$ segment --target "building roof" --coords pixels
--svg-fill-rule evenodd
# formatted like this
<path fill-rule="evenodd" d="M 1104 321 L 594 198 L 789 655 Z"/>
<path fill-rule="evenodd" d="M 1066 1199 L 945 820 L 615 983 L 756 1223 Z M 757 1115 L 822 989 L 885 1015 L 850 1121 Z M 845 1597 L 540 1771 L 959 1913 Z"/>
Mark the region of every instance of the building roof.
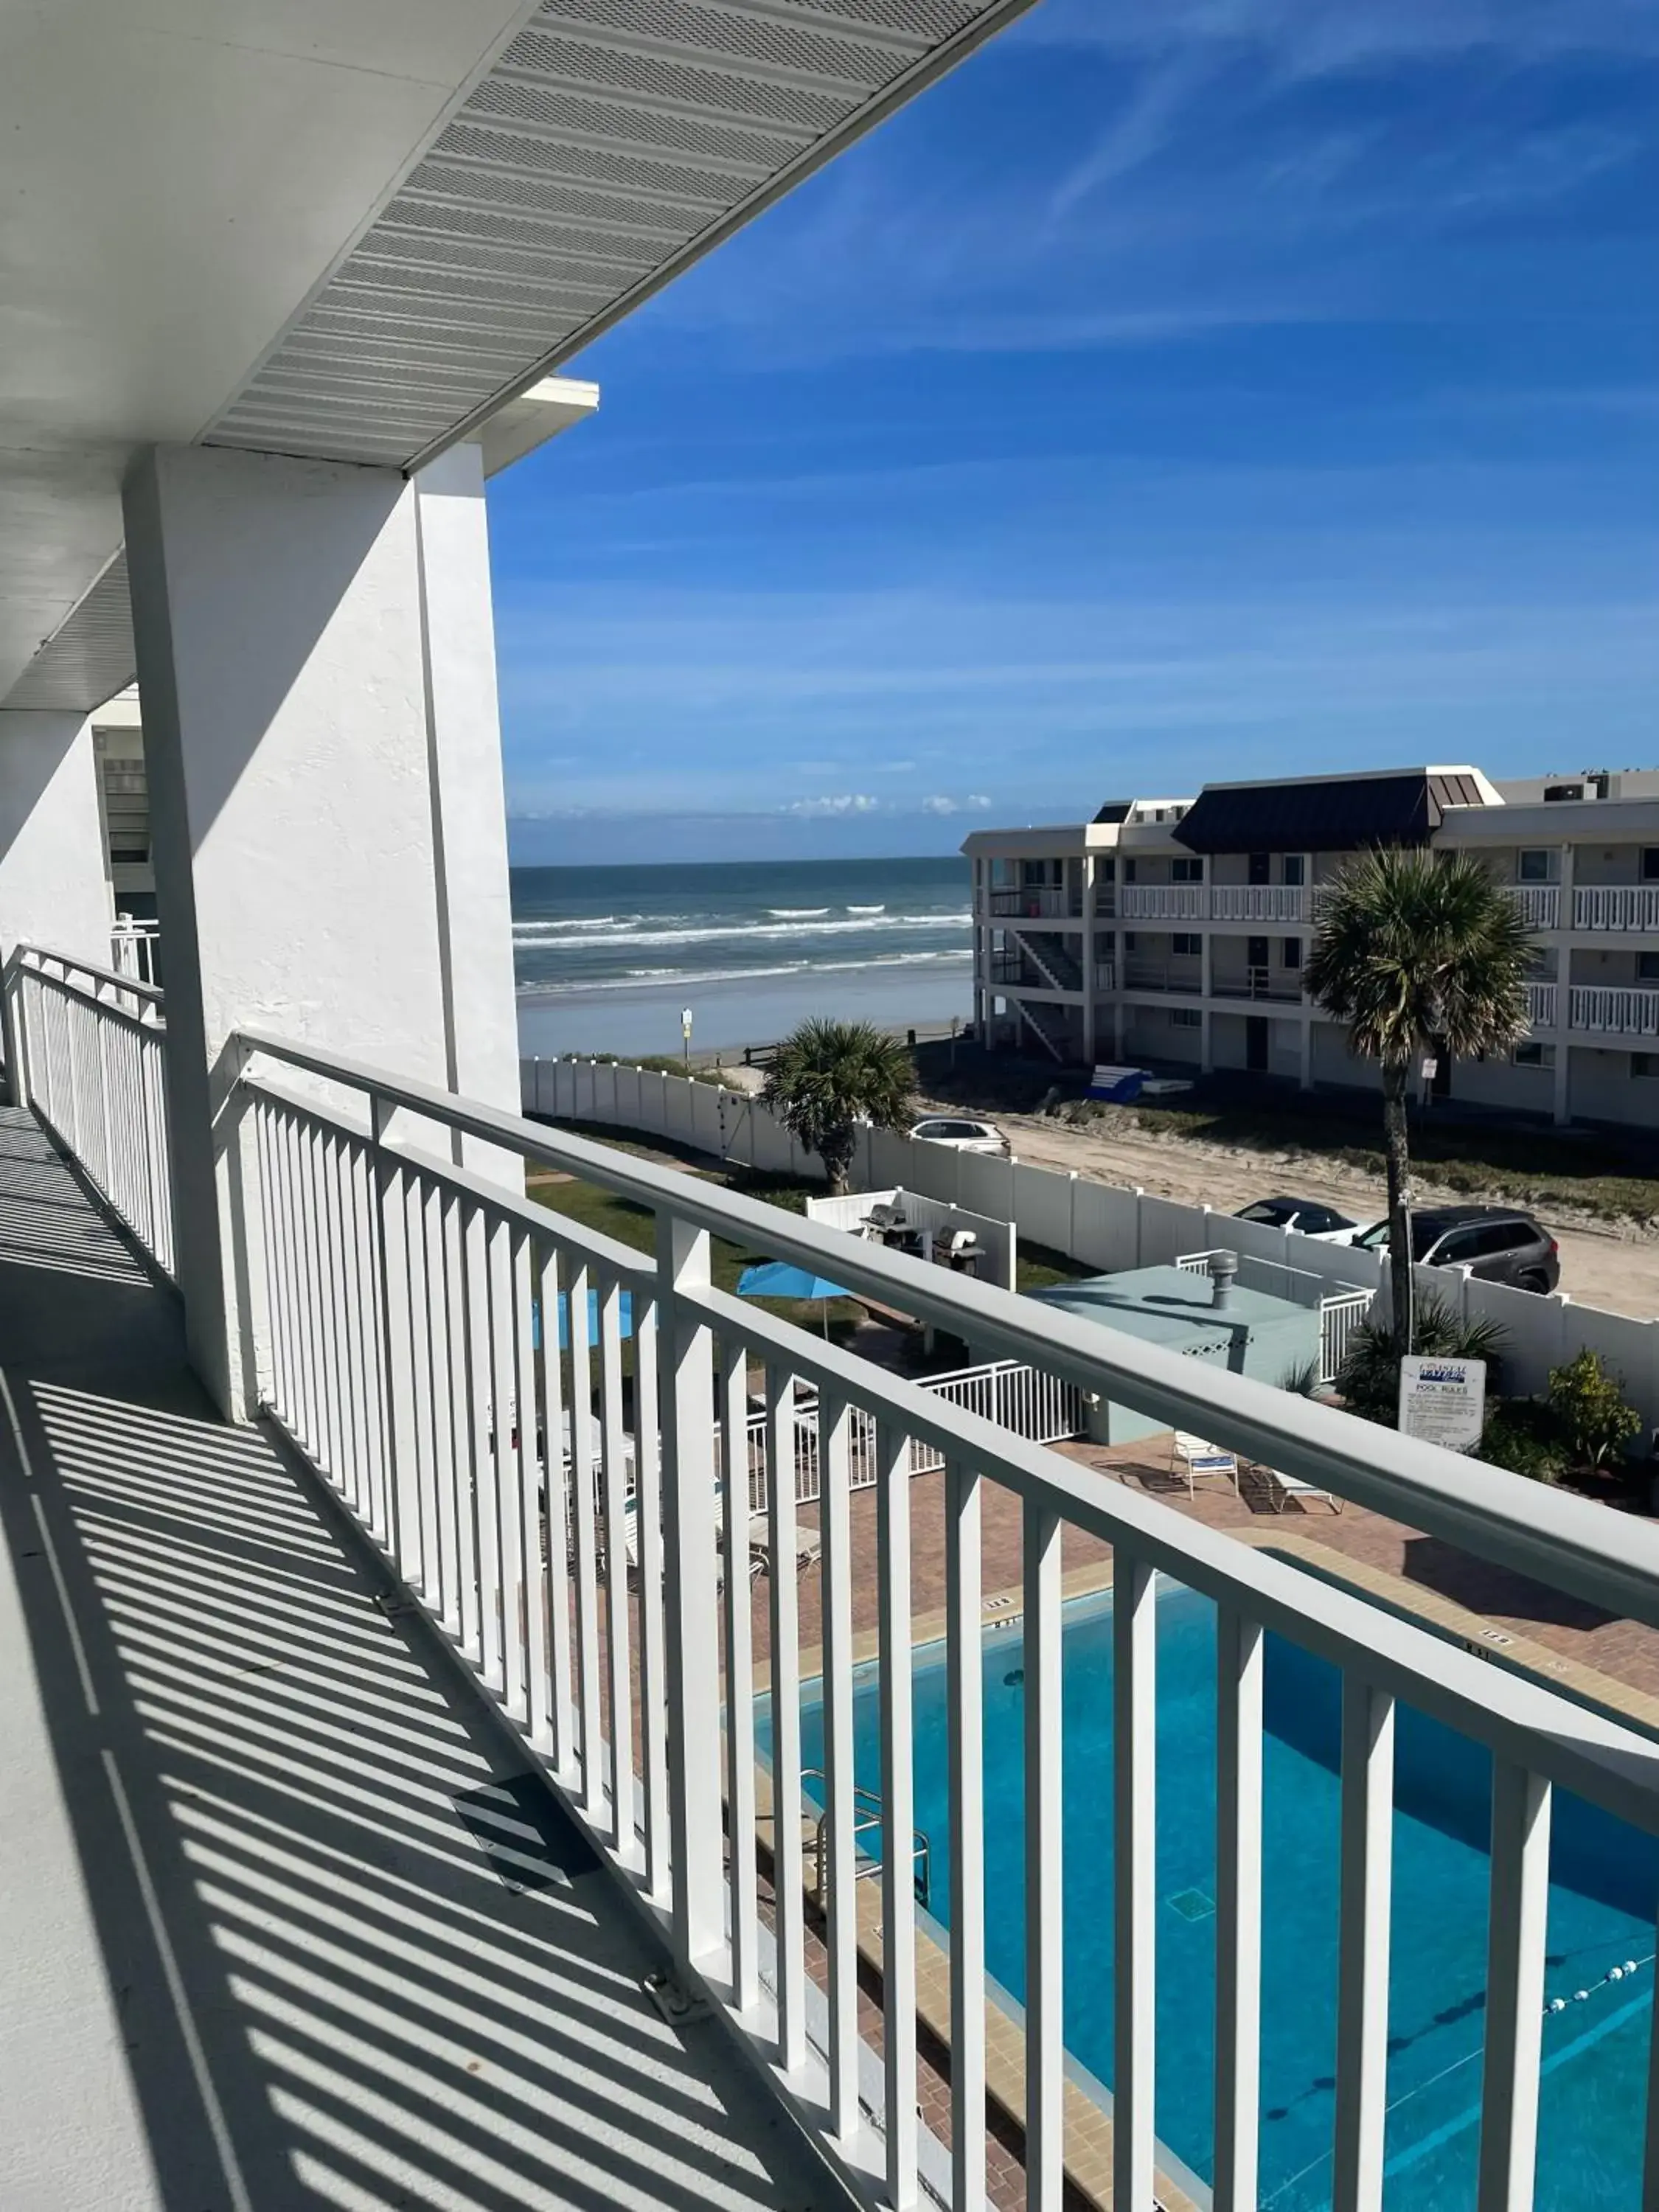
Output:
<path fill-rule="evenodd" d="M 1224 1346 L 1267 1323 L 1304 1318 L 1312 1309 L 1235 1284 L 1227 1306 L 1217 1309 L 1210 1277 L 1165 1265 L 1057 1283 L 1029 1294 L 1038 1301 L 1082 1319 L 1146 1340 L 1188 1352 L 1210 1344 L 1224 1358 Z"/>
<path fill-rule="evenodd" d="M 1271 850 L 1353 851 L 1373 846 L 1423 843 L 1438 828 L 1447 807 L 1486 804 L 1488 787 L 1473 769 L 1419 769 L 1361 775 L 1206 786 L 1172 833 L 1176 840 L 1192 852 L 1209 854 Z"/>

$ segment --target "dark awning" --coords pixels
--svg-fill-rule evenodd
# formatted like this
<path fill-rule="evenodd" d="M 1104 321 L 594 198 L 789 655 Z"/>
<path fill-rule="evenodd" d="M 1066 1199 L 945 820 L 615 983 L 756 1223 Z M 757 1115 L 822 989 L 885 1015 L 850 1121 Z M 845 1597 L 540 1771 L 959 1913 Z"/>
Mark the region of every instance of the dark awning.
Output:
<path fill-rule="evenodd" d="M 1093 818 L 1094 823 L 1099 825 L 1121 824 L 1128 820 L 1133 806 L 1133 801 L 1108 802 L 1100 808 Z"/>
<path fill-rule="evenodd" d="M 1449 805 L 1482 804 L 1483 794 L 1474 773 L 1410 770 L 1394 775 L 1205 787 L 1173 832 L 1176 839 L 1193 852 L 1210 854 L 1269 850 L 1352 851 L 1372 846 L 1425 843 Z"/>

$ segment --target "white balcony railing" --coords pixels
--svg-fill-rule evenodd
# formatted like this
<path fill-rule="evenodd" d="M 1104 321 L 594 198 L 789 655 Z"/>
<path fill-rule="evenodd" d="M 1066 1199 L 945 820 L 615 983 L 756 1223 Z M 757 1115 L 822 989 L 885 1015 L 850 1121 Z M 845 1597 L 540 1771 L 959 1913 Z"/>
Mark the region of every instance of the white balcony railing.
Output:
<path fill-rule="evenodd" d="M 1298 971 L 1252 965 L 1241 971 L 1223 969 L 1213 975 L 1212 991 L 1215 997 L 1268 1000 L 1282 1003 L 1299 1003 L 1304 996 Z"/>
<path fill-rule="evenodd" d="M 1631 885 L 1627 886 L 1587 886 L 1576 889 L 1573 894 L 1573 929 L 1587 933 L 1614 933 L 1659 935 L 1659 885 Z"/>
<path fill-rule="evenodd" d="M 1525 988 L 1528 1024 L 1534 1029 L 1554 1029 L 1557 1022 L 1557 986 L 1554 982 L 1535 981 L 1528 983 Z"/>
<path fill-rule="evenodd" d="M 1184 956 L 1179 960 L 1165 961 L 1131 955 L 1123 961 L 1123 987 L 1129 990 L 1155 990 L 1196 996 L 1201 994 L 1201 963 L 1196 957 Z"/>
<path fill-rule="evenodd" d="M 1542 2055 L 1552 1793 L 1559 1788 L 1650 1835 L 1659 1832 L 1659 1761 L 1649 1740 L 1560 1692 L 1075 1462 L 716 1287 L 712 1241 L 790 1261 L 1012 1363 L 1215 1442 L 1610 1612 L 1659 1625 L 1659 1536 L 1638 1521 L 839 1232 L 645 1159 L 275 1038 L 246 1035 L 220 1130 L 231 1236 L 222 1279 L 246 1288 L 241 1343 L 269 1411 L 382 1546 L 391 1571 L 442 1627 L 662 1924 L 685 1996 L 731 2005 L 829 2147 L 902 2206 L 919 2202 L 915 1852 L 919 1738 L 913 1694 L 912 1519 L 944 1559 L 942 1815 L 932 1846 L 948 1868 L 948 1959 L 952 2156 L 942 2191 L 957 2212 L 984 2204 L 988 2071 L 1012 2038 L 1032 2212 L 1057 2212 L 1079 2082 L 1067 2075 L 1066 1998 L 1065 1776 L 1086 1771 L 1062 1699 L 1062 1530 L 1111 1547 L 1113 1786 L 1101 1802 L 1103 1910 L 1114 1920 L 1112 2201 L 1154 2203 L 1159 2070 L 1191 2068 L 1195 2021 L 1158 2003 L 1162 1950 L 1157 1804 L 1160 1577 L 1205 1595 L 1217 1607 L 1213 1957 L 1214 2129 L 1193 2152 L 1212 2160 L 1218 2203 L 1257 2203 L 1262 1952 L 1288 1939 L 1263 1911 L 1264 1639 L 1269 1630 L 1342 1675 L 1332 2198 L 1344 2206 L 1381 2202 L 1391 2023 L 1421 2009 L 1423 1960 L 1390 1953 L 1395 1722 L 1402 1704 L 1460 1734 L 1493 1776 L 1486 1967 L 1466 2091 L 1474 2117 L 1449 2151 L 1459 2195 L 1517 2210 L 1530 2203 Z M 987 1504 L 1015 1508 L 1023 1647 L 1017 1720 L 1024 1787 L 987 1804 L 985 1622 Z M 775 1912 L 762 1923 L 751 1563 L 765 1565 L 767 1850 L 806 1812 L 823 1835 L 823 2005 L 811 1985 L 795 1844 L 778 1860 Z M 648 1249 L 623 1243 L 399 1135 L 402 1122 L 571 1176 L 652 1217 Z M 811 1628 L 825 1756 L 804 1757 L 797 1484 L 769 1482 L 764 1516 L 750 1518 L 749 1438 L 758 1413 L 774 1468 L 796 1464 L 799 1425 L 815 1429 L 818 1611 Z M 860 1877 L 879 1866 L 884 2084 L 878 2100 L 860 2079 Z M 1020 2016 L 986 2036 L 990 1916 L 1024 1978 Z M 998 1847 L 1010 1822 L 1020 1833 L 1020 1872 L 988 1885 L 988 1828 Z M 878 1715 L 879 1777 L 858 1764 L 866 1673 Z M 854 1449 L 873 1455 L 873 1512 L 854 1516 Z M 855 1638 L 855 1578 L 879 1626 L 874 1653 Z M 936 1463 L 940 1490 L 913 1510 L 915 1466 Z M 1647 2191 L 1659 2182 L 1659 2134 L 1649 2130 Z"/>
<path fill-rule="evenodd" d="M 1081 896 L 1062 887 L 996 888 L 989 893 L 989 911 L 994 918 L 1072 919 L 1081 917 Z"/>
<path fill-rule="evenodd" d="M 1560 896 L 1559 885 L 1552 884 L 1512 886 L 1511 893 L 1523 921 L 1532 929 L 1553 932 L 1559 926 Z"/>
<path fill-rule="evenodd" d="M 161 981 L 159 952 L 160 927 L 157 921 L 121 915 L 112 928 L 111 940 L 111 966 L 115 972 L 150 986 L 159 986 Z"/>
<path fill-rule="evenodd" d="M 1207 912 L 1207 891 L 1202 884 L 1132 884 L 1119 885 L 1117 895 L 1117 917 L 1125 921 L 1194 921 L 1205 918 Z"/>
<path fill-rule="evenodd" d="M 76 1158 L 103 1197 L 164 1273 L 174 1265 L 174 1226 L 167 1113 L 166 1033 L 161 991 L 128 975 L 21 945 L 8 964 L 5 979 L 9 1058 L 15 1054 L 12 1095 L 18 1103 L 30 1104 L 54 1138 Z"/>
<path fill-rule="evenodd" d="M 1299 924 L 1309 917 L 1311 904 L 1303 886 L 1288 884 L 1218 885 L 1211 888 L 1209 913 L 1214 921 Z"/>
<path fill-rule="evenodd" d="M 1659 1036 L 1659 989 L 1574 986 L 1569 992 L 1570 1025 L 1572 1030 L 1644 1037 Z"/>

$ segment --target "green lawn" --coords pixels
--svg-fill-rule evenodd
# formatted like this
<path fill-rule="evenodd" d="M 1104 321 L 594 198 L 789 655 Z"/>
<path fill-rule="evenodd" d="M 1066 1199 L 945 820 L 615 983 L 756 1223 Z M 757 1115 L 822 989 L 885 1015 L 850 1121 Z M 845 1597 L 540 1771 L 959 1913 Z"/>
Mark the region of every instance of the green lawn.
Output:
<path fill-rule="evenodd" d="M 527 1178 L 528 1194 L 541 1204 L 645 1253 L 653 1250 L 655 1218 L 648 1207 L 579 1181 L 563 1181 L 532 1168 Z M 710 1250 L 715 1286 L 735 1295 L 741 1273 L 750 1265 L 778 1256 L 774 1253 L 715 1238 Z M 801 1215 L 809 1187 L 763 1178 L 732 1176 L 730 1186 Z M 767 1298 L 752 1301 L 757 1306 L 815 1334 L 823 1329 L 823 1307 L 817 1302 Z M 832 1340 L 845 1340 L 858 1325 L 862 1310 L 846 1299 L 829 1304 L 829 1331 Z M 618 1149 L 647 1152 L 659 1147 L 638 1143 L 629 1146 L 607 1133 L 606 1140 Z"/>

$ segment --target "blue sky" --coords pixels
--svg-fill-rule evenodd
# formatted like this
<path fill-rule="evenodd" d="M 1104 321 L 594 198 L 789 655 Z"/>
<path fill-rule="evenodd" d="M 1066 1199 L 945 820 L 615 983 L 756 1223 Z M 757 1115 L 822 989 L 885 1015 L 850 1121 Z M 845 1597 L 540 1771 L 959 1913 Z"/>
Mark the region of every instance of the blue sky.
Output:
<path fill-rule="evenodd" d="M 599 416 L 495 483 L 491 511 L 508 792 L 518 858 L 595 860 L 949 850 L 975 823 L 1074 819 L 1109 795 L 1187 793 L 1208 777 L 1471 758 L 1499 775 L 1659 761 L 1659 0 L 1042 0 L 1033 13 L 571 365 L 603 386 Z"/>

